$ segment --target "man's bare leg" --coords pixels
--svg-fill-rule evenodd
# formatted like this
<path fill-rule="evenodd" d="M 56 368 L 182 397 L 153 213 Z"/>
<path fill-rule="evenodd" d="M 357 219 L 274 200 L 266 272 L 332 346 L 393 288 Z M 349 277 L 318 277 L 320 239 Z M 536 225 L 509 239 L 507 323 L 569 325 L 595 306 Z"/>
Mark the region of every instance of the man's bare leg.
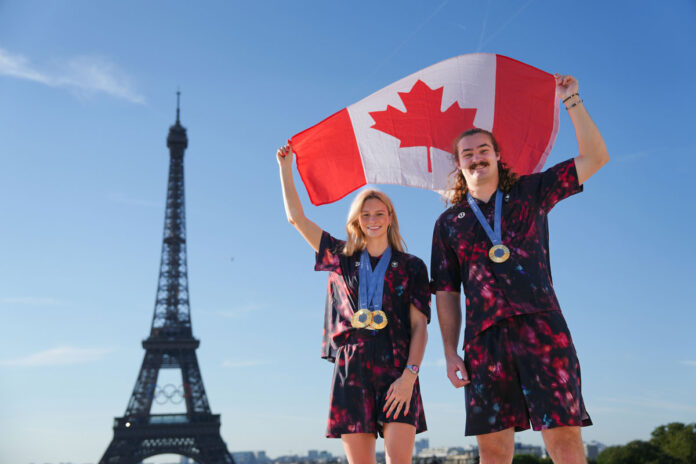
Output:
<path fill-rule="evenodd" d="M 504 430 L 487 434 L 477 435 L 477 439 L 479 448 L 480 464 L 511 464 L 514 453 L 514 428 L 509 428 Z"/>
<path fill-rule="evenodd" d="M 559 427 L 541 431 L 547 450 L 555 464 L 586 464 L 586 460 L 581 435 L 580 427 L 577 426 Z"/>

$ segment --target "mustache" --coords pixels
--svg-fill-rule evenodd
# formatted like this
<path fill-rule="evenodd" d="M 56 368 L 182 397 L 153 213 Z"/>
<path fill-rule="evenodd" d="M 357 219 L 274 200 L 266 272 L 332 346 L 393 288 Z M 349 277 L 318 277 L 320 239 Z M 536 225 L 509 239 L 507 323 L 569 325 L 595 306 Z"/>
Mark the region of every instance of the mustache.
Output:
<path fill-rule="evenodd" d="M 489 166 L 489 163 L 485 161 L 481 161 L 477 163 L 472 163 L 469 167 L 469 169 L 473 170 L 478 168 L 479 167 L 485 167 Z"/>

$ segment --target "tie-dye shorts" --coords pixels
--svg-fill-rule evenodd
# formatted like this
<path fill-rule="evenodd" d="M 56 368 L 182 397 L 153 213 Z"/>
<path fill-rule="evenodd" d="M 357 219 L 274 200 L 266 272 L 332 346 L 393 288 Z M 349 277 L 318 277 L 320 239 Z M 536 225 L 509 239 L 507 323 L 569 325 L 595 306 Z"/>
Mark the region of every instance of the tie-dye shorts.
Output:
<path fill-rule="evenodd" d="M 392 346 L 385 331 L 379 331 L 374 336 L 366 330 L 359 330 L 352 333 L 344 345 L 339 347 L 335 361 L 329 417 L 326 436 L 330 438 L 340 438 L 342 434 L 357 433 L 369 433 L 383 435 L 383 424 L 391 422 L 407 423 L 415 426 L 417 433 L 427 430 L 418 380 L 415 383 L 408 414 L 404 416 L 403 409 L 397 417 L 387 418 L 383 409 L 387 392 L 391 384 L 402 375 L 403 370 L 394 367 Z"/>
<path fill-rule="evenodd" d="M 585 409 L 581 392 L 581 380 L 579 362 L 565 320 L 560 312 L 553 311 L 513 317 L 499 322 L 479 334 L 465 345 L 465 366 L 472 382 L 465 387 L 466 407 L 466 435 L 476 435 L 494 432 L 513 427 L 518 431 L 525 430 L 531 426 L 535 431 L 563 426 L 587 426 L 593 424 Z"/>

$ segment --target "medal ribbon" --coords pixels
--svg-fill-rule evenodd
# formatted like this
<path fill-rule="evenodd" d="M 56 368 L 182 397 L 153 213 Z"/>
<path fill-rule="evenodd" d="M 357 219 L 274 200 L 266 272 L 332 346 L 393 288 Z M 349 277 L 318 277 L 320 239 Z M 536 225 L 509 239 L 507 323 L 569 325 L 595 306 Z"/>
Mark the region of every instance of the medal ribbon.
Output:
<path fill-rule="evenodd" d="M 470 193 L 467 193 L 467 200 L 472 210 L 476 216 L 480 224 L 481 224 L 493 245 L 501 245 L 502 243 L 501 221 L 502 213 L 502 192 L 498 189 L 496 192 L 494 216 L 494 229 L 492 230 L 490 226 L 475 200 Z"/>
<path fill-rule="evenodd" d="M 364 249 L 360 257 L 359 280 L 359 309 L 381 310 L 384 284 L 384 278 L 386 273 L 387 267 L 392 255 L 391 249 L 388 245 L 374 270 L 372 268 L 367 248 Z"/>

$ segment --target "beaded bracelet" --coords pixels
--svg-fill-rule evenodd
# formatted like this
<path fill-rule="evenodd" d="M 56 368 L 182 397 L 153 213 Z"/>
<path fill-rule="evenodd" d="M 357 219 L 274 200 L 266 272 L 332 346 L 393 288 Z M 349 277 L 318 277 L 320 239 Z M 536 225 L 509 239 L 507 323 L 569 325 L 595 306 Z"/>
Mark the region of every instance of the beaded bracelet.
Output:
<path fill-rule="evenodd" d="M 575 93 L 562 100 L 563 104 L 564 103 L 571 99 L 572 97 L 577 96 L 579 97 L 579 93 Z"/>
<path fill-rule="evenodd" d="M 566 106 L 566 110 L 568 110 L 568 111 L 572 108 L 578 105 L 578 104 L 583 102 L 583 100 L 578 100 L 578 101 L 569 106 Z"/>

